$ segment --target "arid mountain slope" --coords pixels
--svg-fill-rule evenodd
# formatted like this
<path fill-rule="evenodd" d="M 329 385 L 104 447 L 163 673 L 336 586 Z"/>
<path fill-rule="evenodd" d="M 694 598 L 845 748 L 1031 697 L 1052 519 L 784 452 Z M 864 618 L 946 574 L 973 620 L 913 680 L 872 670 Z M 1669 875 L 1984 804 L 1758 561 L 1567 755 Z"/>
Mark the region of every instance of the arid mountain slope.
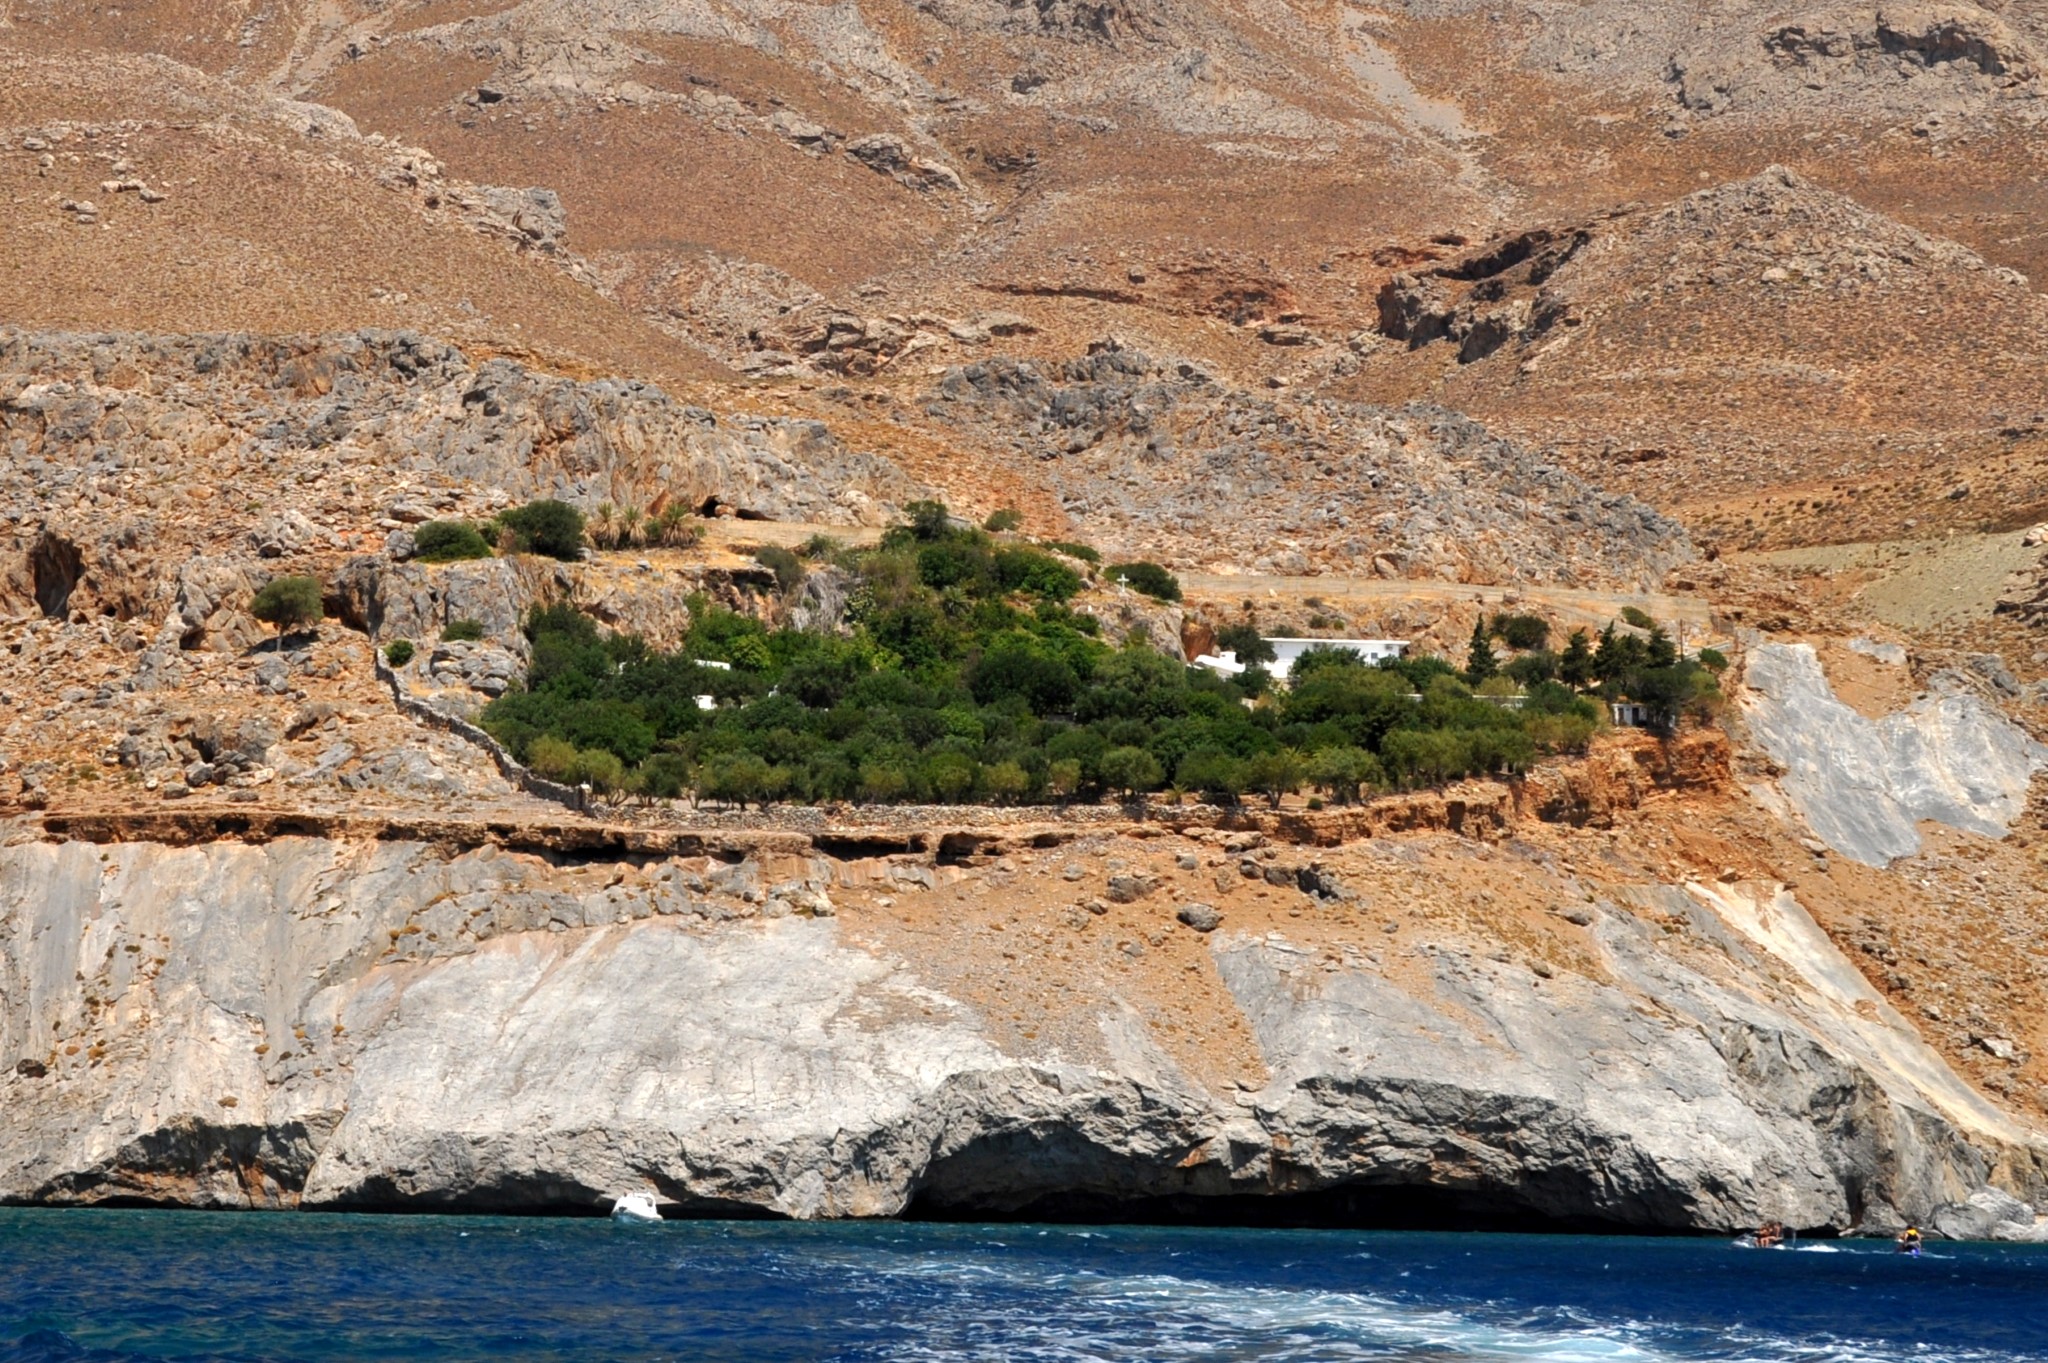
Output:
<path fill-rule="evenodd" d="M 1265 325 L 1301 323 L 1335 341 L 1371 324 L 1373 296 L 1390 273 L 1443 247 L 1632 200 L 1658 202 L 1779 163 L 2032 274 L 2048 260 L 2048 240 L 2031 223 L 2042 201 L 2040 22 L 2026 10 L 1957 4 L 1838 5 L 1789 16 L 1766 4 L 1491 6 L 1432 0 L 1373 10 L 1271 1 L 1250 9 L 1207 0 L 881 5 L 518 3 L 279 4 L 256 15 L 208 4 L 92 13 L 59 0 L 22 0 L 5 37 L 29 54 L 165 53 L 249 91 L 332 105 L 369 130 L 431 149 L 455 177 L 477 184 L 546 186 L 562 195 L 576 249 L 598 267 L 611 295 L 685 342 L 730 361 L 761 317 L 816 303 L 863 316 L 1022 312 L 1057 356 L 1110 329 L 1253 376 L 1292 369 L 1300 355 L 1261 342 Z M 334 313 L 292 325 L 322 330 L 380 320 Z"/>
<path fill-rule="evenodd" d="M 1924 525 L 2023 526 L 2048 511 L 2048 396 L 2039 379 L 2048 355 L 2048 305 L 2023 277 L 1953 242 L 1926 236 L 1777 167 L 1749 181 L 1700 192 L 1660 210 L 1637 209 L 1504 237 L 1452 259 L 1397 276 L 1381 293 L 1381 329 L 1410 353 L 1381 353 L 1339 389 L 1382 398 L 1417 392 L 1550 446 L 1587 477 L 1649 495 L 1735 544 L 1890 537 L 1915 520 Z"/>
<path fill-rule="evenodd" d="M 245 91 L 159 57 L 37 57 L 0 45 L 9 78 L 0 88 L 0 193 L 11 206 L 11 229 L 0 235 L 0 315 L 10 324 L 100 330 L 292 332 L 336 326 L 412 327 L 505 353 L 546 355 L 559 367 L 675 380 L 713 375 L 718 369 L 604 298 L 569 250 L 561 209 L 551 192 L 481 186 L 448 177 L 430 152 L 360 135 L 347 118 L 330 109 Z"/>

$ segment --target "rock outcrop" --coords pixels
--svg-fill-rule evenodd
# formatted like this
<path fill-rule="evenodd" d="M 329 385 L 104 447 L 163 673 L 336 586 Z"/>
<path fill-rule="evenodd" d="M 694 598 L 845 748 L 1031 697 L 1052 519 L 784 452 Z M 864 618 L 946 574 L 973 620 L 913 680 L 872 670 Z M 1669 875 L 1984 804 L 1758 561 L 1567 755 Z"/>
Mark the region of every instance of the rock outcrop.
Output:
<path fill-rule="evenodd" d="M 1058 366 L 1001 357 L 946 371 L 925 410 L 1055 489 L 1076 532 L 1114 552 L 1140 553 L 1153 543 L 1180 541 L 1183 562 L 1224 564 L 1234 571 L 1305 573 L 1319 568 L 1353 571 L 1384 557 L 1398 575 L 1459 581 L 1652 584 L 1694 552 L 1682 528 L 1632 498 L 1609 494 L 1467 419 L 1433 407 L 1386 408 L 1236 390 L 1188 362 L 1156 358 L 1111 339 Z"/>
<path fill-rule="evenodd" d="M 1175 915 L 1168 886 L 1111 912 L 1179 936 L 1210 988 L 1202 1008 L 1241 1018 L 1263 1077 L 1228 1084 L 1187 1060 L 1171 1019 L 1133 1007 L 1144 928 L 1112 956 L 1120 975 L 1075 983 L 1064 1009 L 1024 1030 L 943 984 L 950 947 L 877 946 L 895 896 L 940 894 L 958 869 L 847 857 L 673 858 L 553 867 L 525 854 L 287 836 L 265 845 L 52 844 L 16 834 L 0 857 L 0 1198 L 61 1202 L 132 1198 L 210 1206 L 593 1210 L 619 1188 L 651 1187 L 672 1209 L 827 1217 L 890 1215 L 915 1206 L 986 1213 L 1240 1195 L 1432 1198 L 1445 1217 L 1621 1227 L 1734 1229 L 1773 1216 L 1805 1226 L 1883 1230 L 2000 1184 L 2012 1198 L 2042 1200 L 2045 1146 L 1962 1084 L 1840 957 L 1789 892 L 1774 884 L 1643 886 L 1572 915 L 1576 966 L 1535 968 L 1454 937 L 1361 953 L 1310 919 L 1285 932 L 1240 931 L 1200 904 Z M 1350 890 L 1316 914 L 1386 914 Z M 1089 911 L 1066 932 L 1119 931 Z"/>
<path fill-rule="evenodd" d="M 0 331 L 0 438 L 12 476 L 0 478 L 0 505 L 50 504 L 77 488 L 139 468 L 162 467 L 176 456 L 210 455 L 216 462 L 275 461 L 289 452 L 301 481 L 354 464 L 461 480 L 517 497 L 556 496 L 590 505 L 612 500 L 646 506 L 662 495 L 691 507 L 711 501 L 779 519 L 879 524 L 923 490 L 886 459 L 848 449 L 816 421 L 716 414 L 676 402 L 656 386 L 629 380 L 580 381 L 536 371 L 509 359 L 471 361 L 459 348 L 412 333 L 367 331 L 322 337 L 84 335 Z"/>
<path fill-rule="evenodd" d="M 1992 838 L 2003 837 L 2025 807 L 2032 775 L 2048 765 L 2048 751 L 1952 673 L 1935 676 L 1930 691 L 1905 710 L 1873 722 L 1836 698 L 1811 646 L 1763 643 L 1750 652 L 1746 673 L 1749 726 L 1762 750 L 1785 770 L 1780 785 L 1817 836 L 1836 852 L 1876 867 L 1920 850 L 1919 821 L 1930 820 Z"/>
<path fill-rule="evenodd" d="M 1499 433 L 1543 447 L 1581 476 L 1682 515 L 1697 537 L 1757 546 L 1780 536 L 1831 542 L 1899 537 L 1934 526 L 1968 528 L 2036 514 L 2032 478 L 1961 478 L 1953 446 L 2032 439 L 2039 397 L 2015 351 L 1960 339 L 1978 325 L 2048 344 L 2048 307 L 2025 276 L 1958 243 L 1918 230 L 1781 166 L 1703 190 L 1659 207 L 1630 206 L 1521 228 L 1393 274 L 1377 295 L 1381 334 L 1422 355 L 1385 347 L 1339 388 L 1379 398 L 1408 391 L 1467 413 Z M 1828 494 L 1730 515 L 1727 506 L 1781 491 L 1792 451 L 1828 470 Z M 1426 387 L 1404 377 L 1427 370 Z"/>

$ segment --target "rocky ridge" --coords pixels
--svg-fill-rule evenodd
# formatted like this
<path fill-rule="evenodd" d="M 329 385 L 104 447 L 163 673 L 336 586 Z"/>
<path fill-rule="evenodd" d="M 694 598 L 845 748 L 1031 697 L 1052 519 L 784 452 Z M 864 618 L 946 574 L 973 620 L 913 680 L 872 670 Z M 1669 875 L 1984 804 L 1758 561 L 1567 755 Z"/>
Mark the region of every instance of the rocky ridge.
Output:
<path fill-rule="evenodd" d="M 1659 501 L 1723 543 L 1756 545 L 1814 536 L 1881 539 L 1920 526 L 2025 525 L 2039 495 L 2026 472 L 2048 446 L 2048 417 L 2027 374 L 2048 344 L 2048 310 L 2025 278 L 1952 241 L 1931 238 L 1776 166 L 1745 182 L 1700 191 L 1662 209 L 1625 208 L 1588 220 L 1524 230 L 1393 277 L 1379 294 L 1381 330 L 1415 354 L 1377 356 L 1339 389 L 1382 395 L 1413 390 L 1417 363 L 1441 355 L 1421 392 L 1550 448 L 1578 473 Z M 1967 330 L 1922 326 L 1929 300 L 1994 325 L 2000 344 L 1980 345 Z M 1583 419 L 1592 393 L 1631 395 L 1606 418 Z M 1787 483 L 1785 457 L 1795 445 L 1802 453 L 1798 482 Z M 1762 516 L 1758 503 L 1776 492 L 1778 508 Z"/>
<path fill-rule="evenodd" d="M 948 370 L 924 405 L 928 417 L 973 439 L 995 464 L 1050 489 L 1075 532 L 1133 556 L 1161 543 L 1175 545 L 1174 561 L 1262 573 L 1300 573 L 1343 566 L 1369 567 L 1384 577 L 1567 584 L 1607 580 L 1646 588 L 1693 554 L 1683 529 L 1634 499 L 1607 494 L 1453 413 L 1422 407 L 1393 411 L 1235 389 L 1186 361 L 1158 360 L 1110 339 L 1058 367 L 1000 358 Z"/>

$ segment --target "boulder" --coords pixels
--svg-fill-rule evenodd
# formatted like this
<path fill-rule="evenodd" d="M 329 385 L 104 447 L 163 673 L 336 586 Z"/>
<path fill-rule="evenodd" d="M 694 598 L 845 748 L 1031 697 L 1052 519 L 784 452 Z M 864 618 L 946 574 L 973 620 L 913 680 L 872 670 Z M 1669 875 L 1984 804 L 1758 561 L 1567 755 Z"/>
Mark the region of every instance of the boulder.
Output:
<path fill-rule="evenodd" d="M 1159 882 L 1155 877 L 1140 873 L 1122 873 L 1110 876 L 1106 887 L 1109 900 L 1119 904 L 1134 903 L 1152 894 L 1158 887 Z"/>
<path fill-rule="evenodd" d="M 1947 1239 L 1967 1241 L 2032 1238 L 2036 1220 L 2033 1207 L 2004 1191 L 1987 1186 L 1977 1190 L 1965 1201 L 1947 1204 L 1937 1209 L 1930 1219 L 1935 1230 Z"/>
<path fill-rule="evenodd" d="M 313 541 L 318 532 L 304 515 L 293 509 L 265 517 L 249 534 L 250 545 L 260 558 L 276 558 L 298 552 Z"/>

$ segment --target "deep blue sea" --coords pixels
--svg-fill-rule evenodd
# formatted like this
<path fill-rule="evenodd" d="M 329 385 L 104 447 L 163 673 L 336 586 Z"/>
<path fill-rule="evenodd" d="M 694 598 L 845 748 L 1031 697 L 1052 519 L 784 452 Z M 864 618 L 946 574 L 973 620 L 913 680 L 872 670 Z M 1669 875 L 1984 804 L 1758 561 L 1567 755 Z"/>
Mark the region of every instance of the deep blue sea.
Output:
<path fill-rule="evenodd" d="M 1800 1363 L 2048 1363 L 2048 1248 L 1939 1244 L 1917 1261 L 1856 1241 L 1769 1253 L 1700 1240 L 1012 1225 L 685 1223 L 618 1227 L 604 1221 L 0 1209 L 0 1361 L 61 1360 L 833 1360 L 1627 1360 L 1796 1360 Z"/>

